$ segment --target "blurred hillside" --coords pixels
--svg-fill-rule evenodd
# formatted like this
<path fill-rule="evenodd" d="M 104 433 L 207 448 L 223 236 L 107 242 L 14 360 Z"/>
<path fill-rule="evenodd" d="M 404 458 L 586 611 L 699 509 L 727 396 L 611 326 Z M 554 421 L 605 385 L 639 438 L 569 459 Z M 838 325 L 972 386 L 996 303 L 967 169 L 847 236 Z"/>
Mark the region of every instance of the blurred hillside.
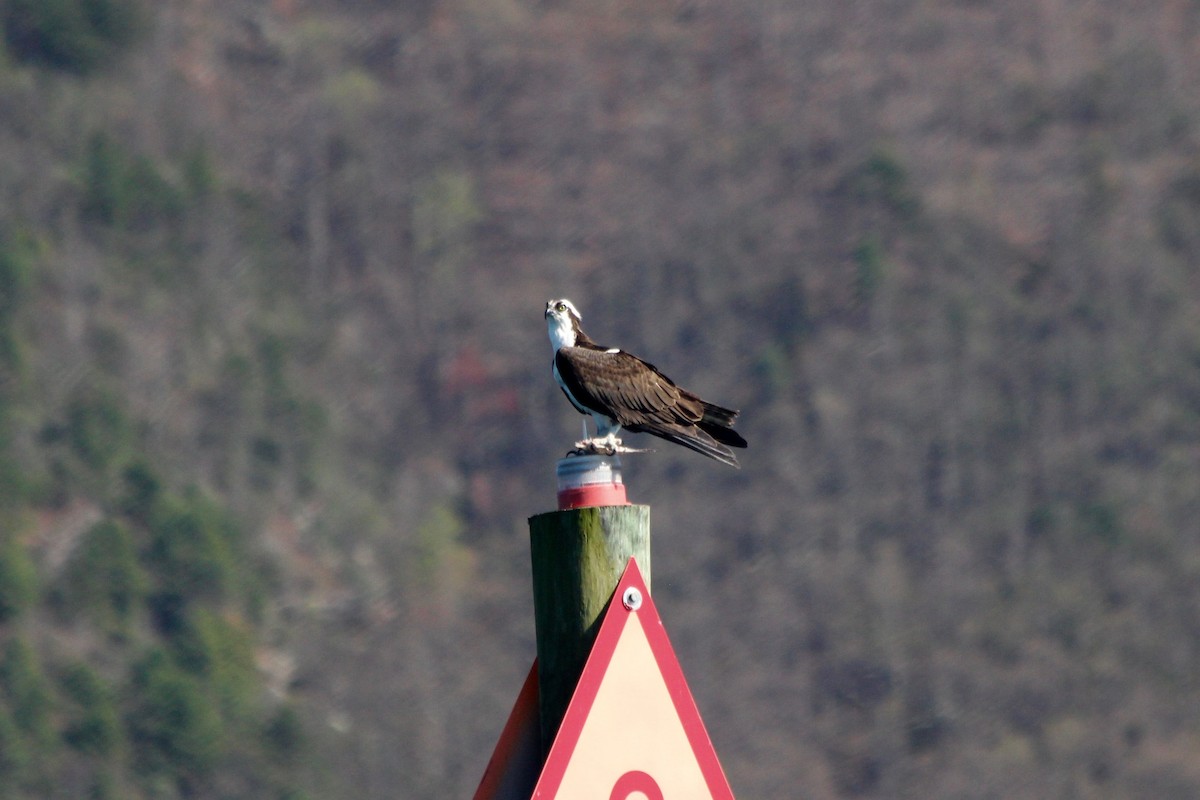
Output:
<path fill-rule="evenodd" d="M 733 2 L 729 0 L 272 0 L 0 0 L 0 798 L 446 798 L 473 792 L 534 651 L 525 518 L 553 506 L 553 463 L 577 436 L 579 419 L 553 386 L 541 307 L 548 297 L 571 296 L 595 339 L 639 353 L 712 400 L 739 407 L 749 448 L 737 473 L 675 447 L 625 463 L 632 500 L 653 505 L 656 601 L 738 798 L 1188 798 L 1200 796 L 1200 27 L 1195 2 Z"/>

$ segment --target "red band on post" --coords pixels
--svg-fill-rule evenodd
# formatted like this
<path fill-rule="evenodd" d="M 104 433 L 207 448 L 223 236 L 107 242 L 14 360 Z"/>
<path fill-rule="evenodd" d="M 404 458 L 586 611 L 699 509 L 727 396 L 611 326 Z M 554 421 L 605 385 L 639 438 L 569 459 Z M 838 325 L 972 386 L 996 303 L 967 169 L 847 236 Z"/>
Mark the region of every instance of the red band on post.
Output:
<path fill-rule="evenodd" d="M 617 505 L 628 505 L 625 486 L 621 484 L 608 483 L 610 484 L 593 484 L 560 490 L 557 495 L 558 501 L 558 510 L 562 511 L 585 507 Z"/>

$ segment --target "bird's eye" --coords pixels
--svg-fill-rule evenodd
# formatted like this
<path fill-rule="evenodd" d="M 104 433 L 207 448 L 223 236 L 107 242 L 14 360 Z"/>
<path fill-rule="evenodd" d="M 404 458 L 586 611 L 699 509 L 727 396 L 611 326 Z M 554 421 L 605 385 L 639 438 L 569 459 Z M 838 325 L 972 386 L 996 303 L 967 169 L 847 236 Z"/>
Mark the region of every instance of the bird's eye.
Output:
<path fill-rule="evenodd" d="M 566 311 L 566 307 L 565 304 L 560 302 L 555 307 L 557 311 L 562 312 Z"/>

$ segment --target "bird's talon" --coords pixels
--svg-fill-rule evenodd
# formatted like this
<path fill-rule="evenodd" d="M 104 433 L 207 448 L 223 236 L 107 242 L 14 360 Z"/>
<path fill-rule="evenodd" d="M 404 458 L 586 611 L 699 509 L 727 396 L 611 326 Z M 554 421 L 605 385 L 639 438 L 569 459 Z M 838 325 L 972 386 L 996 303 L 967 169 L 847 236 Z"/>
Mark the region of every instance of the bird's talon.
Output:
<path fill-rule="evenodd" d="M 577 441 L 571 451 L 566 455 L 573 456 L 597 455 L 612 456 L 622 452 L 632 452 L 623 447 L 619 439 L 600 438 L 602 439 L 588 439 Z"/>
<path fill-rule="evenodd" d="M 573 457 L 595 455 L 601 455 L 610 457 L 625 454 L 647 453 L 655 451 L 652 449 L 625 447 L 619 438 L 611 441 L 602 439 L 588 439 L 576 442 L 573 448 L 566 453 L 566 457 Z"/>

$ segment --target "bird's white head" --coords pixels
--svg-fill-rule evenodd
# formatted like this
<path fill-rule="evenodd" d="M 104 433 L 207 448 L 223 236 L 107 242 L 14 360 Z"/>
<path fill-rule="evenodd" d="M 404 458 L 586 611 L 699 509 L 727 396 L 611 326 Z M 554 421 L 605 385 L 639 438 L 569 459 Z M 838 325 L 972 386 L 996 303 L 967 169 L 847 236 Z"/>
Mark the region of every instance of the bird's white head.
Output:
<path fill-rule="evenodd" d="M 563 347 L 574 347 L 579 334 L 581 317 L 575 306 L 570 300 L 564 298 L 547 301 L 545 312 L 549 335 L 554 352 Z"/>

